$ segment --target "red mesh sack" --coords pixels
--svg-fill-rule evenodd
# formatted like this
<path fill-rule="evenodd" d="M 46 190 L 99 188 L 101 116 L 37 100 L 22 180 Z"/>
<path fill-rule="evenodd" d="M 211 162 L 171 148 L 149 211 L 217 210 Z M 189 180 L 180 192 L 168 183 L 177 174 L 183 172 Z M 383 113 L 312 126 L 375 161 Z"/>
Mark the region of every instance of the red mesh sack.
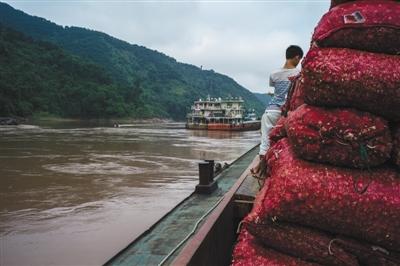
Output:
<path fill-rule="evenodd" d="M 278 120 L 276 124 L 269 134 L 270 144 L 272 145 L 281 139 L 286 137 L 287 136 L 286 134 L 285 123 L 286 117 L 282 116 L 278 119 Z"/>
<path fill-rule="evenodd" d="M 245 224 L 247 229 L 252 235 L 266 246 L 304 260 L 322 264 L 325 265 L 359 265 L 356 257 L 347 252 L 337 245 L 337 243 L 331 244 L 332 237 L 312 229 L 310 229 L 291 224 L 291 225 L 283 223 L 269 221 L 271 222 L 260 224 L 249 222 Z"/>
<path fill-rule="evenodd" d="M 301 260 L 278 252 L 271 249 L 265 248 L 257 242 L 255 238 L 246 230 L 242 230 L 239 236 L 238 241 L 234 249 L 233 254 L 232 265 L 237 266 L 261 265 L 266 266 L 309 266 L 316 265 L 318 264 L 309 263 Z"/>
<path fill-rule="evenodd" d="M 370 1 L 362 0 L 331 0 L 331 5 L 330 7 L 331 9 L 336 6 L 349 2 L 367 2 L 371 4 L 375 4 L 377 2 L 382 2 L 382 0 L 368 0 Z M 389 1 L 397 1 L 398 3 L 398 0 L 386 0 Z"/>
<path fill-rule="evenodd" d="M 394 128 L 393 133 L 393 152 L 392 157 L 395 164 L 400 167 L 400 124 L 399 124 Z"/>
<path fill-rule="evenodd" d="M 315 29 L 312 39 L 319 47 L 341 47 L 380 53 L 395 54 L 400 54 L 400 4 L 396 2 L 382 0 L 380 1 L 359 1 L 347 3 L 339 6 L 331 10 L 323 16 Z"/>
<path fill-rule="evenodd" d="M 354 109 L 342 108 L 328 109 L 304 104 L 294 111 L 289 113 L 285 123 L 288 137 L 295 152 L 300 158 L 318 162 L 330 163 L 334 165 L 361 168 L 380 165 L 390 158 L 392 149 L 392 140 L 390 130 L 387 121 L 379 117 L 366 112 L 362 112 Z"/>
<path fill-rule="evenodd" d="M 305 102 L 314 105 L 338 107 L 353 107 L 380 115 L 391 120 L 400 120 L 400 56 L 389 55 L 372 53 L 342 48 L 315 48 L 309 51 L 303 62 L 303 69 Z"/>
<path fill-rule="evenodd" d="M 274 216 L 269 220 L 264 220 L 261 218 L 267 216 L 263 203 L 270 184 L 266 184 L 258 194 L 255 200 L 252 210 L 244 220 L 243 231 L 248 231 L 263 245 L 285 253 L 295 257 L 298 257 L 306 261 L 311 261 L 321 263 L 324 265 L 357 265 L 357 261 L 366 266 L 391 266 L 400 265 L 400 254 L 385 249 L 381 247 L 361 242 L 341 236 L 333 235 L 313 228 L 309 228 L 289 223 L 278 222 Z"/>
<path fill-rule="evenodd" d="M 256 217 L 248 216 L 254 223 L 264 223 L 272 219 L 276 221 L 289 222 L 312 227 L 333 233 L 344 235 L 397 251 L 400 249 L 400 173 L 390 168 L 383 168 L 366 171 L 337 167 L 309 162 L 296 158 L 287 139 L 282 139 L 268 150 L 266 157 L 270 176 L 265 184 L 264 195 L 258 202 L 263 202 L 262 207 L 254 210 L 260 215 Z"/>
<path fill-rule="evenodd" d="M 271 221 L 264 224 L 256 224 L 249 222 L 245 223 L 245 228 L 258 240 L 266 246 L 304 260 L 320 263 L 324 265 L 358 265 L 358 264 L 374 266 L 382 265 L 400 265 L 400 259 L 398 254 L 386 250 L 380 247 L 357 241 L 352 239 L 335 236 L 330 235 L 324 232 L 309 228 L 293 224 L 276 222 Z"/>

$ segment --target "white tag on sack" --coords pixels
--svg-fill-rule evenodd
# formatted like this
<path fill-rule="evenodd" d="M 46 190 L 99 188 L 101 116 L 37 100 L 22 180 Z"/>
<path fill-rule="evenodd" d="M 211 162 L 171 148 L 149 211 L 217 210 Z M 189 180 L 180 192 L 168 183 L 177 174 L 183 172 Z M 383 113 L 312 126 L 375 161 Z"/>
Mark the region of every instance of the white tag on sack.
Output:
<path fill-rule="evenodd" d="M 365 19 L 359 11 L 356 11 L 351 14 L 344 15 L 344 23 L 347 24 L 360 24 L 365 22 Z"/>

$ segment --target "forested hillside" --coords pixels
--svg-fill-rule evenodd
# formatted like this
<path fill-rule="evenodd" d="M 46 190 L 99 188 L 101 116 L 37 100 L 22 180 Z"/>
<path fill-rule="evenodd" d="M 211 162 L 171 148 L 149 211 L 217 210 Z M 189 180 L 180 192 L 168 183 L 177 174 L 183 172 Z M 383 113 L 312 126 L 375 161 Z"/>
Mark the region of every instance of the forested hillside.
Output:
<path fill-rule="evenodd" d="M 54 43 L 74 55 L 79 57 L 84 61 L 96 64 L 104 69 L 111 79 L 110 85 L 119 97 L 123 97 L 120 101 L 124 103 L 124 108 L 117 112 L 131 115 L 135 117 L 162 117 L 178 119 L 183 119 L 190 106 L 195 99 L 209 95 L 213 97 L 241 96 L 245 100 L 247 108 L 252 108 L 261 113 L 265 106 L 249 91 L 241 86 L 232 79 L 224 75 L 218 74 L 211 70 L 204 70 L 192 65 L 180 63 L 174 59 L 156 51 L 122 41 L 103 33 L 76 27 L 62 27 L 41 18 L 31 16 L 14 9 L 5 3 L 0 3 L 0 23 L 21 32 L 38 40 L 43 40 Z"/>
<path fill-rule="evenodd" d="M 134 104 L 135 98 L 128 89 L 116 86 L 106 72 L 101 67 L 83 61 L 77 57 L 68 54 L 53 44 L 40 41 L 35 41 L 19 32 L 0 26 L 0 116 L 16 115 L 21 116 L 29 116 L 39 113 L 45 113 L 65 117 L 93 118 L 104 117 L 116 117 L 127 116 L 134 113 Z"/>

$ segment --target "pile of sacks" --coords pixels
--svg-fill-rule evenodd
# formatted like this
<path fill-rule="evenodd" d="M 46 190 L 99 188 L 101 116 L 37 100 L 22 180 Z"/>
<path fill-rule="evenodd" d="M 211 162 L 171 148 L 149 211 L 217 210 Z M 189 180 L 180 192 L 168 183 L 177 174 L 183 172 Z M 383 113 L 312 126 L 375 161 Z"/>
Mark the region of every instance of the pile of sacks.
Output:
<path fill-rule="evenodd" d="M 311 48 L 303 61 L 301 75 L 295 78 L 285 106 L 287 117 L 282 117 L 270 135 L 271 147 L 266 154 L 268 177 L 262 189 L 257 196 L 252 212 L 244 219 L 233 256 L 232 265 L 400 265 L 400 5 L 399 1 L 379 0 L 350 1 L 337 0 L 332 2 L 331 10 L 324 15 L 315 30 Z"/>

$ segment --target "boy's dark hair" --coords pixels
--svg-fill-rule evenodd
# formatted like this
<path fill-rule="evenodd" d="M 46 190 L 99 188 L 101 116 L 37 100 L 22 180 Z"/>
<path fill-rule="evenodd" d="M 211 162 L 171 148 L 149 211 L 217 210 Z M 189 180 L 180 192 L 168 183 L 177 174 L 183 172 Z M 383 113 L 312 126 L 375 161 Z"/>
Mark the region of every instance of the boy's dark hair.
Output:
<path fill-rule="evenodd" d="M 295 45 L 290 45 L 286 50 L 286 59 L 291 59 L 295 57 L 296 56 L 300 56 L 301 59 L 303 56 L 303 51 L 299 46 Z"/>

